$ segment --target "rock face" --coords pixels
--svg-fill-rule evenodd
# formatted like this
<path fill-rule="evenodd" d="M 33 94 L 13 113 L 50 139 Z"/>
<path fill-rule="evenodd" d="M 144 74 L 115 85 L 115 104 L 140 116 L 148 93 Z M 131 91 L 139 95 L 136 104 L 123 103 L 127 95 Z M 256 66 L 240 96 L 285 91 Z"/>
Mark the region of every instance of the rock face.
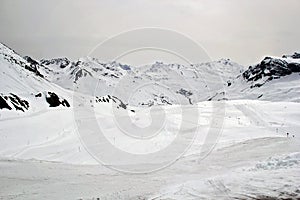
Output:
<path fill-rule="evenodd" d="M 39 63 L 39 62 L 35 60 L 28 56 L 24 56 L 23 58 L 34 68 L 38 68 L 40 64 Z"/>
<path fill-rule="evenodd" d="M 192 104 L 192 101 L 190 97 L 193 93 L 190 91 L 184 90 L 186 89 L 181 88 L 178 92 L 177 90 L 176 93 L 180 94 L 187 98 L 188 99 L 190 104 Z"/>
<path fill-rule="evenodd" d="M 0 94 L 0 109 L 6 109 L 11 110 L 15 109 L 16 111 L 20 111 L 24 112 L 29 109 L 29 105 L 28 101 L 25 100 L 12 93 L 11 93 L 8 95 Z"/>
<path fill-rule="evenodd" d="M 41 74 L 39 70 L 39 68 L 40 64 L 35 60 L 28 56 L 25 56 L 24 58 L 28 63 L 29 64 L 25 65 L 25 69 L 26 69 L 35 73 L 36 75 L 41 77 L 44 78 L 44 75 Z"/>
<path fill-rule="evenodd" d="M 61 99 L 58 95 L 53 92 L 48 92 L 46 96 L 46 100 L 48 103 L 50 108 L 51 107 L 57 107 L 61 105 L 66 107 L 70 107 L 70 105 L 66 99 Z"/>
<path fill-rule="evenodd" d="M 0 93 L 0 110 L 3 109 L 5 109 L 13 111 L 20 111 L 24 112 L 29 109 L 29 103 L 28 101 L 21 98 L 15 94 L 11 93 L 7 95 Z M 53 92 L 47 92 L 45 97 L 46 101 L 49 105 L 49 107 L 57 107 L 61 105 L 65 107 L 70 107 L 70 105 L 68 101 L 67 100 L 60 97 L 56 94 Z M 35 95 L 35 98 L 39 98 L 42 97 L 42 93 L 39 93 Z"/>
<path fill-rule="evenodd" d="M 72 62 L 66 58 L 56 58 L 54 59 L 49 60 L 43 59 L 40 61 L 42 65 L 46 66 L 51 65 L 56 65 L 63 69 L 64 68 L 70 64 Z"/>
<path fill-rule="evenodd" d="M 35 61 L 35 60 L 28 56 L 22 57 L 14 51 L 5 45 L 1 43 L 0 44 L 0 56 L 4 58 L 3 59 L 12 64 L 14 64 L 26 69 L 27 70 L 34 73 L 36 75 L 40 77 L 44 78 L 43 74 L 39 71 L 39 66 L 40 66 L 39 62 Z"/>
<path fill-rule="evenodd" d="M 288 57 L 295 59 L 300 59 L 300 53 L 295 52 L 293 55 L 283 55 L 283 58 L 290 58 Z"/>
<path fill-rule="evenodd" d="M 6 109 L 11 110 L 12 109 L 8 104 L 5 99 L 5 97 L 4 99 L 1 95 L 0 97 L 0 109 Z"/>
<path fill-rule="evenodd" d="M 71 72 L 71 76 L 72 74 L 75 78 L 74 83 L 76 83 L 81 77 L 92 76 L 90 77 L 94 76 L 88 71 L 84 69 L 76 68 Z"/>
<path fill-rule="evenodd" d="M 98 103 L 102 102 L 103 103 L 108 103 L 112 102 L 116 105 L 118 109 L 121 108 L 125 109 L 125 110 L 127 109 L 127 105 L 125 104 L 117 97 L 109 95 L 105 95 L 107 96 L 97 97 L 99 96 L 94 97 L 96 98 L 95 102 Z"/>
<path fill-rule="evenodd" d="M 254 66 L 250 66 L 246 71 L 242 73 L 243 78 L 248 82 L 252 81 L 254 84 L 250 87 L 259 87 L 271 80 L 280 78 L 281 77 L 292 74 L 293 73 L 300 72 L 300 63 L 298 62 L 294 62 L 289 60 L 277 58 L 265 57 L 260 63 Z M 295 57 L 296 57 L 300 54 L 295 55 L 294 53 Z"/>

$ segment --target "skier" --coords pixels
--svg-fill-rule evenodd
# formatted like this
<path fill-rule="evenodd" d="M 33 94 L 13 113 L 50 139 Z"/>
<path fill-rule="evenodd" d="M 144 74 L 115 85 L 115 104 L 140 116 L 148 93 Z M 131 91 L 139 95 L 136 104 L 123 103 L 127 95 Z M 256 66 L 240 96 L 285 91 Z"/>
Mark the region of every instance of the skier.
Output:
<path fill-rule="evenodd" d="M 287 136 L 288 138 L 289 134 L 287 131 Z"/>

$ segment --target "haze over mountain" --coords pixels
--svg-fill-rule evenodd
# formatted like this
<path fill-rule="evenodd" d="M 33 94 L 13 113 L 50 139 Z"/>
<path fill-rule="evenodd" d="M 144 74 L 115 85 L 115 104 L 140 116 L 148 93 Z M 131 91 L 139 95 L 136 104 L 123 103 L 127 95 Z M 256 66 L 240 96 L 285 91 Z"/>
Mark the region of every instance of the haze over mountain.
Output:
<path fill-rule="evenodd" d="M 159 27 L 174 30 L 189 36 L 204 47 L 214 60 L 221 58 L 230 58 L 239 63 L 245 65 L 253 64 L 267 54 L 279 56 L 294 51 L 299 51 L 299 39 L 300 29 L 294 20 L 300 18 L 299 10 L 300 4 L 299 0 L 254 0 L 250 1 L 230 0 L 225 1 L 215 0 L 204 0 L 200 1 L 190 0 L 183 1 L 179 0 L 132 0 L 118 1 L 88 0 L 83 2 L 67 0 L 55 0 L 47 1 L 31 0 L 27 2 L 21 1 L 2 0 L 0 8 L 0 25 L 5 28 L 1 31 L 2 41 L 25 55 L 31 55 L 39 59 L 65 56 L 69 58 L 76 59 L 85 55 L 98 44 L 118 33 L 142 27 Z M 111 48 L 116 49 L 122 46 L 121 42 Z"/>

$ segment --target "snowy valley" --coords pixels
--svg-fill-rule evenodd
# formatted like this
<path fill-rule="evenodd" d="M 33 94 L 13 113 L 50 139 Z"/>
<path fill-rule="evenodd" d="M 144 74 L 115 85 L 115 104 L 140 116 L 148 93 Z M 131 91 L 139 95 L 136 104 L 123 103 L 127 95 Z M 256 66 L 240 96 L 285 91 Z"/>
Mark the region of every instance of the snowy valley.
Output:
<path fill-rule="evenodd" d="M 300 133 L 300 53 L 278 57 L 266 57 L 255 65 L 246 67 L 227 59 L 209 62 L 186 65 L 158 62 L 142 66 L 133 66 L 116 62 L 103 63 L 99 58 L 87 57 L 72 61 L 67 58 L 44 59 L 40 60 L 20 55 L 0 42 L 0 199 L 197 199 L 300 199 Z M 104 135 L 95 137 L 95 144 L 88 138 L 99 131 Z M 133 136 L 124 134 L 122 129 L 135 131 Z M 87 144 L 93 144 L 101 146 L 96 148 Z M 155 136 L 146 134 L 157 131 Z M 132 154 L 137 159 L 129 159 Z M 150 126 L 149 130 L 144 127 Z"/>

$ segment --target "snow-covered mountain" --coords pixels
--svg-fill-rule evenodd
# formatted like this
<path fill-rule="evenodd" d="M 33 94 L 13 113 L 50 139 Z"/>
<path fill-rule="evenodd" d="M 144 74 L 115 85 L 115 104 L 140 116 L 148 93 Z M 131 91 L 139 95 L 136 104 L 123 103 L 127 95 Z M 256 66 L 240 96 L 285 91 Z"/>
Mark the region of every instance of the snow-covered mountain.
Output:
<path fill-rule="evenodd" d="M 160 62 L 143 66 L 134 66 L 124 65 L 116 62 L 106 63 L 101 62 L 97 59 L 89 57 L 73 62 L 66 59 L 46 60 L 41 61 L 42 65 L 41 69 L 48 79 L 64 88 L 72 90 L 79 86 L 81 92 L 101 96 L 113 93 L 127 103 L 137 106 L 143 106 L 175 104 L 193 104 L 201 101 L 212 100 L 245 99 L 257 99 L 279 101 L 286 100 L 300 102 L 299 96 L 300 92 L 299 83 L 299 68 L 300 60 L 295 53 L 293 56 L 284 56 L 283 58 L 271 57 L 267 57 L 258 64 L 247 68 L 228 59 L 222 59 L 218 61 L 189 65 L 171 64 L 167 64 Z M 90 85 L 96 81 L 101 89 L 95 90 L 95 87 Z M 132 94 L 129 101 L 127 93 Z"/>
<path fill-rule="evenodd" d="M 251 66 L 235 78 L 234 83 L 227 88 L 227 94 L 230 99 L 256 99 L 272 101 L 283 101 L 300 102 L 300 86 L 299 82 L 300 68 L 300 60 L 297 56 L 293 56 L 273 57 L 267 56 L 259 63 L 257 65 Z M 300 55 L 295 53 L 294 55 Z"/>
<path fill-rule="evenodd" d="M 160 62 L 142 66 L 131 66 L 115 62 L 104 63 L 97 59 L 88 57 L 73 61 L 66 58 L 45 59 L 38 61 L 28 56 L 22 57 L 12 50 L 0 43 L 1 85 L 1 100 L 3 108 L 13 107 L 17 110 L 29 110 L 34 101 L 39 101 L 40 95 L 44 101 L 51 97 L 50 93 L 54 93 L 57 97 L 57 105 L 62 105 L 62 101 L 71 99 L 73 92 L 99 97 L 110 95 L 115 96 L 126 104 L 137 106 L 168 105 L 175 104 L 194 104 L 202 101 L 240 99 L 256 99 L 278 101 L 289 101 L 300 102 L 300 81 L 299 77 L 300 65 L 299 54 L 286 55 L 281 58 L 277 57 L 266 57 L 258 64 L 247 68 L 228 59 L 223 59 L 206 63 L 188 65 L 172 64 L 167 64 Z M 20 98 L 14 104 L 14 95 Z M 22 105 L 21 101 L 28 102 L 29 106 Z"/>
<path fill-rule="evenodd" d="M 27 56 L 23 57 L 4 45 L 0 44 L 0 170 L 2 175 L 0 179 L 0 199 L 110 199 L 275 199 L 279 197 L 283 199 L 299 198 L 299 148 L 299 107 L 300 97 L 299 54 L 287 55 L 281 57 L 267 57 L 257 64 L 247 68 L 227 59 L 190 65 L 168 64 L 158 62 L 143 66 L 129 66 L 117 62 L 103 63 L 99 59 L 86 57 L 73 61 L 66 58 L 44 59 L 40 61 Z M 134 173 L 156 170 L 167 164 L 172 163 L 161 172 L 141 175 L 119 173 L 124 170 Z M 218 130 L 216 141 L 212 139 L 210 130 Z M 86 135 L 93 146 L 88 148 L 84 139 Z M 162 127 L 151 126 L 157 121 L 163 121 Z M 124 152 L 139 159 L 126 159 Z M 101 165 L 94 157 L 100 152 Z M 125 130 L 137 130 L 135 136 Z M 99 140 L 93 139 L 95 135 L 104 136 Z M 95 147 L 99 147 L 102 151 L 91 151 Z M 207 145 L 213 145 L 213 149 L 206 149 Z M 151 135 L 145 136 L 145 128 Z M 152 105 L 165 105 L 158 108 Z M 184 152 L 179 151 L 183 146 Z"/>
<path fill-rule="evenodd" d="M 0 43 L 0 83 L 1 87 L 0 94 L 0 108 L 5 110 L 1 111 L 3 112 L 7 110 L 13 111 L 13 110 L 26 112 L 25 111 L 35 112 L 50 106 L 57 106 L 61 105 L 66 106 L 71 104 L 67 101 L 71 98 L 71 93 L 63 88 L 46 80 L 40 69 L 41 66 L 40 63 L 34 60 L 29 57 L 22 57 L 12 50 L 6 46 Z"/>

